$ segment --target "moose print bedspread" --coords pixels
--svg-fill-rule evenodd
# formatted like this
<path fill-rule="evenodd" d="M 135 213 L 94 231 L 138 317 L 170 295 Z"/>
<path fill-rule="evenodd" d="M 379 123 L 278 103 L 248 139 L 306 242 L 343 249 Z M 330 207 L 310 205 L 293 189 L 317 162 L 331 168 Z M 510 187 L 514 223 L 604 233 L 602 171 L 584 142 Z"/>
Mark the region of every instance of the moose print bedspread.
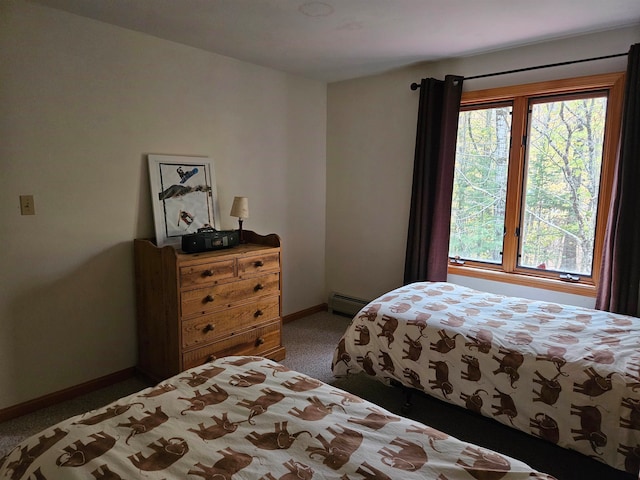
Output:
<path fill-rule="evenodd" d="M 50 480 L 99 479 L 258 479 L 262 480 L 313 479 L 401 479 L 496 480 L 554 480 L 550 476 L 534 471 L 522 462 L 458 440 L 422 424 L 395 415 L 357 397 L 260 357 L 226 357 L 182 373 L 156 386 L 119 400 L 105 407 L 62 422 L 25 441 L 0 462 L 0 478 Z"/>
<path fill-rule="evenodd" d="M 393 380 L 449 402 L 462 406 L 538 437 L 598 459 L 618 469 L 637 474 L 640 466 L 640 319 L 589 309 L 490 294 L 446 282 L 421 282 L 398 288 L 371 302 L 357 314 L 336 348 L 332 365 L 336 377 L 361 370 L 386 382 Z"/>

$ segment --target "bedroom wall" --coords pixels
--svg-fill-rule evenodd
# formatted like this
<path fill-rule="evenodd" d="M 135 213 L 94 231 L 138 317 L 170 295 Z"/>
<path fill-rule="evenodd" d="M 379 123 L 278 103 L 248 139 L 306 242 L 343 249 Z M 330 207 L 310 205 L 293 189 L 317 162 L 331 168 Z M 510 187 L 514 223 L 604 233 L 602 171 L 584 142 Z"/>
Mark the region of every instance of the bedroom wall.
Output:
<path fill-rule="evenodd" d="M 411 190 L 418 93 L 410 90 L 410 84 L 426 77 L 444 78 L 446 74 L 469 76 L 627 52 L 631 45 L 640 41 L 640 26 L 636 26 L 475 56 L 419 65 L 377 76 L 328 84 L 327 196 L 327 290 L 370 300 L 402 284 Z M 626 70 L 626 56 L 614 59 L 532 71 L 465 82 L 464 89 L 471 90 Z M 449 280 L 464 285 L 494 292 L 590 307 L 594 307 L 594 298 L 567 294 L 459 276 L 450 276 Z"/>
<path fill-rule="evenodd" d="M 136 364 L 136 337 L 132 239 L 154 236 L 145 154 L 206 155 L 214 159 L 223 228 L 237 228 L 237 219 L 228 216 L 234 195 L 249 196 L 250 217 L 243 226 L 261 233 L 279 233 L 283 246 L 283 314 L 288 314 L 326 302 L 324 273 L 326 144 L 326 85 L 144 35 L 19 0 L 0 3 L 0 168 L 0 266 L 0 409 L 131 367 Z M 35 198 L 36 216 L 20 216 L 18 196 L 31 193 Z"/>

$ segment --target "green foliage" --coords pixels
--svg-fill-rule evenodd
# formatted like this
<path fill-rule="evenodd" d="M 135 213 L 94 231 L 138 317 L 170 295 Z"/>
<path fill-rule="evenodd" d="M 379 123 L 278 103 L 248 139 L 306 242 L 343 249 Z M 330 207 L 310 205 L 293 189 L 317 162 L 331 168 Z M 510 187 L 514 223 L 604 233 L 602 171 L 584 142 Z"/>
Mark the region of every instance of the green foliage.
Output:
<path fill-rule="evenodd" d="M 591 273 L 607 99 L 603 96 L 593 96 L 588 98 L 542 99 L 531 101 L 523 192 L 523 211 L 521 215 L 520 265 L 535 268 L 544 263 L 544 268 L 582 274 Z M 450 256 L 501 264 L 501 259 L 510 135 L 510 107 L 498 106 L 460 112 L 451 227 Z"/>
<path fill-rule="evenodd" d="M 450 253 L 464 258 L 499 263 L 501 258 L 506 192 L 506 183 L 511 107 L 500 107 L 462 112 L 460 116 L 458 135 L 455 181 L 454 185 Z"/>

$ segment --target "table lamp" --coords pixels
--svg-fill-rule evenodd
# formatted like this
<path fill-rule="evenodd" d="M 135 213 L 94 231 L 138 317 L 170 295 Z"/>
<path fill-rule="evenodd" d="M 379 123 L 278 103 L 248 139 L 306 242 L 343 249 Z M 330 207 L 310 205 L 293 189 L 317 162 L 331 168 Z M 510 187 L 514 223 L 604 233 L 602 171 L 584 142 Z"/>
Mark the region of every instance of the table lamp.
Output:
<path fill-rule="evenodd" d="M 243 220 L 249 217 L 248 201 L 248 197 L 240 197 L 236 196 L 234 198 L 231 210 L 230 215 L 234 217 L 238 217 L 239 227 L 239 239 L 240 243 L 245 243 L 243 232 Z"/>

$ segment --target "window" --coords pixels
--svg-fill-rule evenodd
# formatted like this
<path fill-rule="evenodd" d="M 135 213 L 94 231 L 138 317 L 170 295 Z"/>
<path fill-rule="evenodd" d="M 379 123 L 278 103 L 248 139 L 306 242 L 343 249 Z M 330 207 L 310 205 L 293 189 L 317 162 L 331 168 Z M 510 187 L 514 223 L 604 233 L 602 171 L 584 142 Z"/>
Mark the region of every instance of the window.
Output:
<path fill-rule="evenodd" d="M 624 74 L 608 74 L 552 82 L 463 93 L 459 121 L 449 249 L 450 273 L 478 276 L 584 294 L 592 294 L 597 284 L 619 132 Z"/>

